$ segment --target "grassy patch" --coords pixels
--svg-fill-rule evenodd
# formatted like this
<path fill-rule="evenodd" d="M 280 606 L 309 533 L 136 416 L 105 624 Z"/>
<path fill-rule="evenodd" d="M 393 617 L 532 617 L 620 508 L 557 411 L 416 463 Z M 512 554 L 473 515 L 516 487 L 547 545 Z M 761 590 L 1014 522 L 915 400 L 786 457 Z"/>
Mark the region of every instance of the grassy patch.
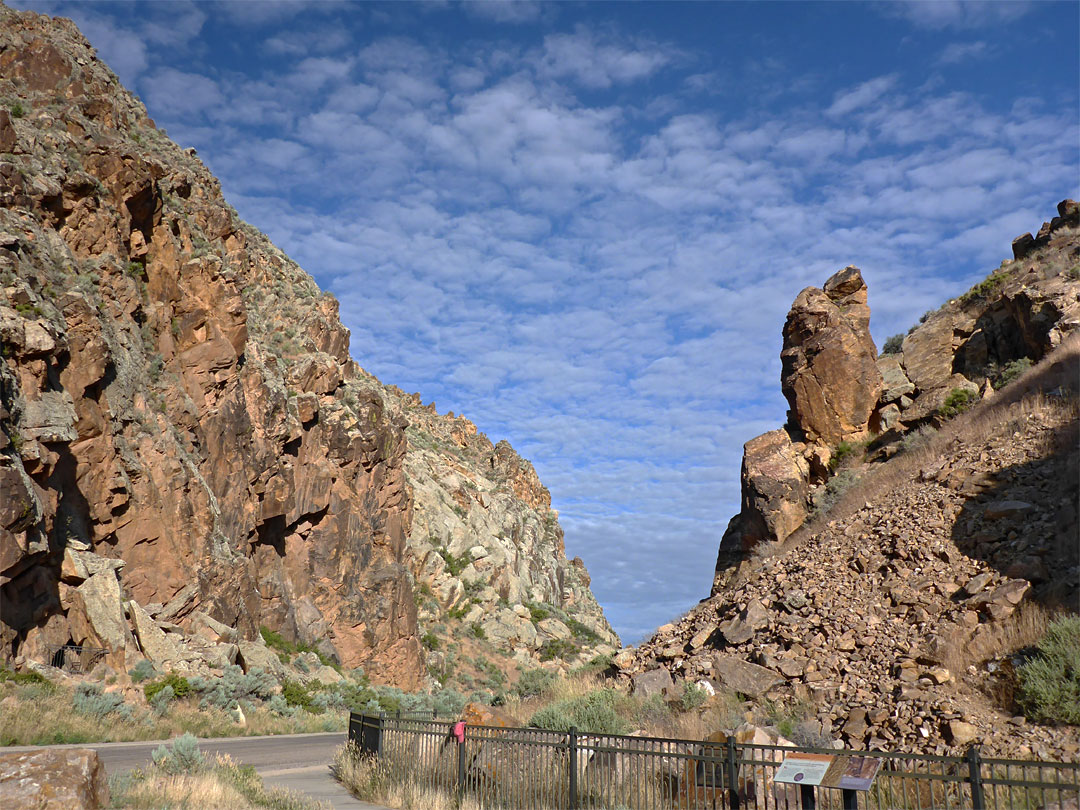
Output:
<path fill-rule="evenodd" d="M 295 655 L 301 653 L 314 653 L 322 664 L 341 672 L 341 666 L 335 662 L 315 647 L 299 642 L 290 642 L 286 640 L 277 632 L 264 626 L 260 628 L 260 633 L 267 646 L 287 656 Z"/>
<path fill-rule="evenodd" d="M 1027 717 L 1038 722 L 1070 724 L 1080 724 L 1080 616 L 1067 616 L 1052 622 L 1037 647 L 1038 652 L 1033 658 L 1018 668 L 1019 687 L 1018 702 Z"/>
<path fill-rule="evenodd" d="M 978 393 L 967 389 L 958 388 L 954 388 L 947 395 L 943 404 L 938 410 L 938 415 L 947 418 L 952 418 L 964 412 L 979 399 Z"/>
<path fill-rule="evenodd" d="M 548 730 L 565 732 L 573 728 L 585 733 L 608 734 L 625 734 L 628 729 L 625 720 L 616 713 L 616 692 L 611 689 L 598 689 L 583 695 L 554 703 L 537 712 L 530 718 L 529 725 Z"/>

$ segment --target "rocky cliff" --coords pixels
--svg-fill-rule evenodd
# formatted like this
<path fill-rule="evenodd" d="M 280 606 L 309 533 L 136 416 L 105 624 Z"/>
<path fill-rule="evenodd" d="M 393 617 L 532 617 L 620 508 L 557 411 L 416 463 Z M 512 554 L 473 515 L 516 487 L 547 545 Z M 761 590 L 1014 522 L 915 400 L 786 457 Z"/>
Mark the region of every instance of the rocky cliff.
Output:
<path fill-rule="evenodd" d="M 557 514 L 551 507 L 550 493 L 541 483 L 532 465 L 503 440 L 494 444 L 465 417 L 437 413 L 434 404 L 423 405 L 418 394 L 407 395 L 392 386 L 378 388 L 389 409 L 407 422 L 406 477 L 414 497 L 413 521 L 407 539 L 407 556 L 417 585 L 419 620 L 432 671 L 445 678 L 478 660 L 485 661 L 469 677 L 490 681 L 492 663 L 501 666 L 511 678 L 515 670 L 541 666 L 565 668 L 614 652 L 620 644 L 589 588 L 590 578 L 581 558 L 567 560 Z"/>
<path fill-rule="evenodd" d="M 258 644 L 261 625 L 352 667 L 363 666 L 375 680 L 413 689 L 429 682 L 417 622 L 418 586 L 449 587 L 439 609 L 460 603 L 461 582 L 484 581 L 498 596 L 472 591 L 486 611 L 527 597 L 563 608 L 585 604 L 583 621 L 610 635 L 581 568 L 566 562 L 555 517 L 531 467 L 508 448 L 471 435 L 468 461 L 415 440 L 460 429 L 465 421 L 423 413 L 424 431 L 408 427 L 411 405 L 368 375 L 348 355 L 349 335 L 338 319 L 337 302 L 225 203 L 218 183 L 193 152 L 174 145 L 95 54 L 70 21 L 0 8 L 0 399 L 0 658 L 42 661 L 55 646 L 71 643 L 107 649 L 111 665 L 120 670 L 160 632 L 192 642 L 209 619 L 219 628 L 201 637 Z M 458 520 L 459 501 L 440 499 L 437 491 L 456 492 L 447 471 L 483 463 L 483 472 L 462 471 L 461 490 L 501 504 L 493 521 Z M 455 590 L 432 566 L 428 536 L 453 555 L 488 543 L 487 565 L 478 553 Z M 505 548 L 486 540 L 503 532 Z"/>
<path fill-rule="evenodd" d="M 726 533 L 711 597 L 636 649 L 621 650 L 615 661 L 626 676 L 662 669 L 687 680 L 706 680 L 771 707 L 788 706 L 807 741 L 894 750 L 956 751 L 973 742 L 1006 754 L 1072 760 L 1080 750 L 1077 727 L 1037 725 L 1020 716 L 1009 673 L 1045 627 L 1047 617 L 1080 605 L 1080 554 L 1077 547 L 1080 453 L 1080 220 L 1075 203 L 1065 200 L 1034 246 L 1021 238 L 1016 256 L 967 293 L 926 316 L 908 335 L 890 338 L 884 356 L 872 358 L 864 284 L 854 268 L 846 268 L 817 289 L 800 292 L 784 329 L 784 391 L 792 406 L 789 425 L 747 442 L 743 466 L 743 508 Z"/>
<path fill-rule="evenodd" d="M 906 334 L 892 337 L 879 357 L 869 331 L 868 291 L 857 267 L 844 268 L 827 280 L 821 289 L 809 287 L 797 295 L 783 329 L 781 388 L 790 405 L 788 425 L 750 440 L 745 446 L 742 473 L 742 508 L 726 530 L 717 560 L 718 576 L 760 543 L 783 541 L 804 523 L 824 494 L 825 483 L 854 450 L 883 460 L 896 452 L 906 433 L 928 426 L 940 426 L 947 397 L 976 399 L 989 394 L 1008 366 L 1037 362 L 1080 326 L 1076 258 L 1079 245 L 1080 205 L 1069 199 L 1058 204 L 1058 216 L 1043 224 L 1037 238 L 1027 234 L 1013 241 L 1014 256 L 965 294 L 928 313 Z"/>

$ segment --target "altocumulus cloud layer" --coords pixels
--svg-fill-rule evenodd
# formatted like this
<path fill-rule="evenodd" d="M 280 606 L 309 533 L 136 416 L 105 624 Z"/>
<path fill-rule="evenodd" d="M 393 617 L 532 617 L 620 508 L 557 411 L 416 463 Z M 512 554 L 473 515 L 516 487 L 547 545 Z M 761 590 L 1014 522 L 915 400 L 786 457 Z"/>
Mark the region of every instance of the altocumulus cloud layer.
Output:
<path fill-rule="evenodd" d="M 587 560 L 598 597 L 622 636 L 632 642 L 707 594 L 719 538 L 737 506 L 741 443 L 784 420 L 778 361 L 782 320 L 795 294 L 850 262 L 860 265 L 869 283 L 877 344 L 986 274 L 1006 255 L 1010 238 L 1039 224 L 1057 200 L 1078 192 L 1077 7 L 1071 3 L 778 4 L 774 5 L 308 4 L 301 3 L 23 4 L 72 17 L 176 141 L 197 148 L 242 216 L 265 231 L 340 299 L 355 358 L 375 375 L 471 418 L 494 439 L 505 437 L 534 462 L 560 510 L 569 552 Z"/>

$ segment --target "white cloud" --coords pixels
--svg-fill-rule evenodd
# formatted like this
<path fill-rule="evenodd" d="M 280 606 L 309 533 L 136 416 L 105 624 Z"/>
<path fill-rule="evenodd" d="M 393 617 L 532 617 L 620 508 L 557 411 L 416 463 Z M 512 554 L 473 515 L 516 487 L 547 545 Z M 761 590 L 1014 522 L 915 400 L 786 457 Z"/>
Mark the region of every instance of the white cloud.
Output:
<path fill-rule="evenodd" d="M 954 42 L 946 46 L 938 59 L 939 63 L 945 65 L 958 64 L 962 62 L 985 58 L 988 54 L 988 45 L 984 40 L 965 43 Z"/>
<path fill-rule="evenodd" d="M 827 110 L 827 114 L 831 116 L 845 116 L 880 99 L 881 95 L 891 89 L 896 83 L 897 76 L 883 76 L 862 83 L 853 89 L 838 93 L 832 104 Z"/>
<path fill-rule="evenodd" d="M 873 5 L 884 13 L 904 18 L 918 27 L 938 30 L 947 28 L 964 29 L 984 28 L 1013 21 L 1029 13 L 1033 4 L 1027 0 L 903 0 L 893 3 L 879 3 Z"/>
<path fill-rule="evenodd" d="M 638 46 L 609 41 L 601 41 L 587 28 L 578 25 L 573 34 L 551 34 L 545 37 L 543 52 L 535 57 L 537 70 L 541 75 L 553 79 L 572 78 L 587 88 L 606 88 L 616 84 L 624 84 L 649 77 L 671 62 L 675 55 L 657 45 L 645 44 Z"/>
<path fill-rule="evenodd" d="M 536 0 L 466 0 L 461 6 L 469 13 L 498 23 L 519 24 L 535 21 L 540 18 L 544 10 L 543 5 Z"/>

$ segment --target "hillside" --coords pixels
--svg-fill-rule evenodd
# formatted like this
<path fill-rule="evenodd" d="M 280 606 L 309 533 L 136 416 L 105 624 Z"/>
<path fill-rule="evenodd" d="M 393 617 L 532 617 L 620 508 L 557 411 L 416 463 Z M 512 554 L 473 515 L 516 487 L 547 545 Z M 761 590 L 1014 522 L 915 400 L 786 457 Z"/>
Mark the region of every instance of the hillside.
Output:
<path fill-rule="evenodd" d="M 67 643 L 104 649 L 106 665 L 121 675 L 145 655 L 164 668 L 196 674 L 226 665 L 275 666 L 259 632 L 264 627 L 347 668 L 362 667 L 374 681 L 413 690 L 433 685 L 446 657 L 421 643 L 478 626 L 471 658 L 516 656 L 522 667 L 539 663 L 548 639 L 581 636 L 543 662 L 552 667 L 618 646 L 591 593 L 583 565 L 566 561 L 556 515 L 532 467 L 503 442 L 493 446 L 465 420 L 416 408 L 412 399 L 372 378 L 349 354 L 349 334 L 338 318 L 338 302 L 226 203 L 216 180 L 191 149 L 182 150 L 159 129 L 68 20 L 0 8 L 0 450 L 0 662 L 44 666 Z M 525 601 L 547 606 L 570 622 L 535 626 Z M 440 548 L 459 561 L 471 550 L 475 560 L 448 575 L 430 553 Z M 460 615 L 432 634 L 441 616 Z"/>
<path fill-rule="evenodd" d="M 1068 760 L 1080 753 L 1080 728 L 1034 724 L 1016 706 L 1014 667 L 1024 661 L 1051 617 L 1080 607 L 1077 505 L 1080 494 L 1080 390 L 1080 231 L 1075 202 L 1065 201 L 1037 238 L 1017 239 L 1014 256 L 968 293 L 927 315 L 905 336 L 890 339 L 887 354 L 874 358 L 864 286 L 855 268 L 844 269 L 825 284 L 799 293 L 785 327 L 784 390 L 793 406 L 789 426 L 747 442 L 743 468 L 743 508 L 723 538 L 712 595 L 636 649 L 622 650 L 615 661 L 626 676 L 663 668 L 686 680 L 705 679 L 796 717 L 801 738 L 817 743 L 942 753 L 977 741 L 990 752 Z"/>

